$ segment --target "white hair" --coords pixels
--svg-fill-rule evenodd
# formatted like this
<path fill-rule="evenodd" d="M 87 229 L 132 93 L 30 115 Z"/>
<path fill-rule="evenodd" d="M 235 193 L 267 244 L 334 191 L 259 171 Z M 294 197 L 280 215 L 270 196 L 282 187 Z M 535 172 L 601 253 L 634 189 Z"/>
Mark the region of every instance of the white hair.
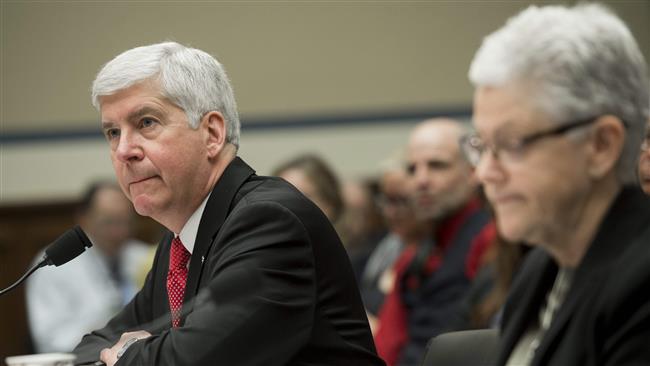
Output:
<path fill-rule="evenodd" d="M 233 91 L 225 71 L 220 63 L 208 53 L 173 42 L 166 42 L 130 49 L 117 56 L 102 67 L 92 85 L 92 103 L 99 111 L 100 107 L 99 97 L 110 95 L 147 80 L 152 80 L 159 83 L 162 95 L 185 111 L 191 128 L 198 128 L 201 118 L 209 111 L 219 111 L 224 116 L 226 123 L 226 141 L 237 147 L 239 146 L 240 123 Z"/>
<path fill-rule="evenodd" d="M 509 84 L 522 87 L 527 93 L 531 104 L 557 123 L 609 114 L 616 116 L 626 124 L 626 141 L 617 168 L 618 179 L 623 183 L 635 182 L 635 169 L 644 127 L 649 111 L 649 101 L 647 65 L 632 34 L 622 20 L 601 4 L 579 4 L 570 8 L 562 6 L 531 6 L 512 18 L 501 28 L 484 39 L 472 62 L 469 72 L 469 78 L 476 87 L 485 86 L 501 87 Z"/>

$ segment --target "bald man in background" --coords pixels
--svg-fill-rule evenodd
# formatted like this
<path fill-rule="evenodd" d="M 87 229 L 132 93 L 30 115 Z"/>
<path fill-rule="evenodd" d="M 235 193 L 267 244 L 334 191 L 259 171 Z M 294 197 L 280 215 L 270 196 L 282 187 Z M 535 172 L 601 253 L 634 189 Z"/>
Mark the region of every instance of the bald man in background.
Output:
<path fill-rule="evenodd" d="M 378 352 L 389 365 L 418 365 L 429 339 L 447 330 L 459 315 L 459 302 L 467 290 L 480 265 L 483 254 L 493 240 L 493 224 L 478 195 L 478 184 L 472 167 L 460 151 L 459 140 L 468 130 L 462 122 L 444 118 L 425 120 L 415 127 L 409 138 L 406 156 L 406 166 L 413 203 L 418 218 L 429 222 L 432 240 L 415 247 L 406 248 L 395 263 L 396 282 L 379 314 L 379 329 L 375 338 Z"/>

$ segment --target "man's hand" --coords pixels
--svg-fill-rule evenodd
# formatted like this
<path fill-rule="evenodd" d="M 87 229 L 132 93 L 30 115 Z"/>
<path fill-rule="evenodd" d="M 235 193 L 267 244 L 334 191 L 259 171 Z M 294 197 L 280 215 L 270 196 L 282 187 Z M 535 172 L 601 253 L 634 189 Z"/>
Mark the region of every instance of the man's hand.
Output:
<path fill-rule="evenodd" d="M 133 342 L 132 339 L 142 339 L 152 336 L 149 332 L 141 330 L 140 331 L 130 332 L 125 333 L 121 336 L 119 341 L 112 347 L 103 349 L 100 353 L 100 360 L 108 366 L 113 366 L 117 362 L 118 358 L 118 354 L 125 344 L 129 343 L 129 345 Z"/>

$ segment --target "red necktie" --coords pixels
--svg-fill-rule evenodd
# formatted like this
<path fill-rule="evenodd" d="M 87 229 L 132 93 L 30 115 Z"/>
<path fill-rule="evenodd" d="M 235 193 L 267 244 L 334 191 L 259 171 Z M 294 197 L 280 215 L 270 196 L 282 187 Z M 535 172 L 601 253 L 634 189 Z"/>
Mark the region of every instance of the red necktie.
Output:
<path fill-rule="evenodd" d="M 172 327 L 178 327 L 180 323 L 181 311 L 188 272 L 187 265 L 189 259 L 191 255 L 183 245 L 179 237 L 175 237 L 172 242 L 170 253 L 169 268 L 167 279 L 167 289 L 172 319 Z"/>

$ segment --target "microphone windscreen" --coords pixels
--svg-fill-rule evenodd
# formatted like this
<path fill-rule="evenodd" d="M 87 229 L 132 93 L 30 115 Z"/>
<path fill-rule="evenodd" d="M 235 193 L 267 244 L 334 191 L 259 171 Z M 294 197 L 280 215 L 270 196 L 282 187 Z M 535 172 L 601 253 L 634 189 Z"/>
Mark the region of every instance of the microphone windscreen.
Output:
<path fill-rule="evenodd" d="M 84 252 L 85 248 L 93 246 L 92 244 L 86 235 L 79 226 L 75 226 L 75 227 L 65 232 L 50 245 L 45 251 L 47 257 L 54 265 L 59 266 L 68 262 Z"/>

